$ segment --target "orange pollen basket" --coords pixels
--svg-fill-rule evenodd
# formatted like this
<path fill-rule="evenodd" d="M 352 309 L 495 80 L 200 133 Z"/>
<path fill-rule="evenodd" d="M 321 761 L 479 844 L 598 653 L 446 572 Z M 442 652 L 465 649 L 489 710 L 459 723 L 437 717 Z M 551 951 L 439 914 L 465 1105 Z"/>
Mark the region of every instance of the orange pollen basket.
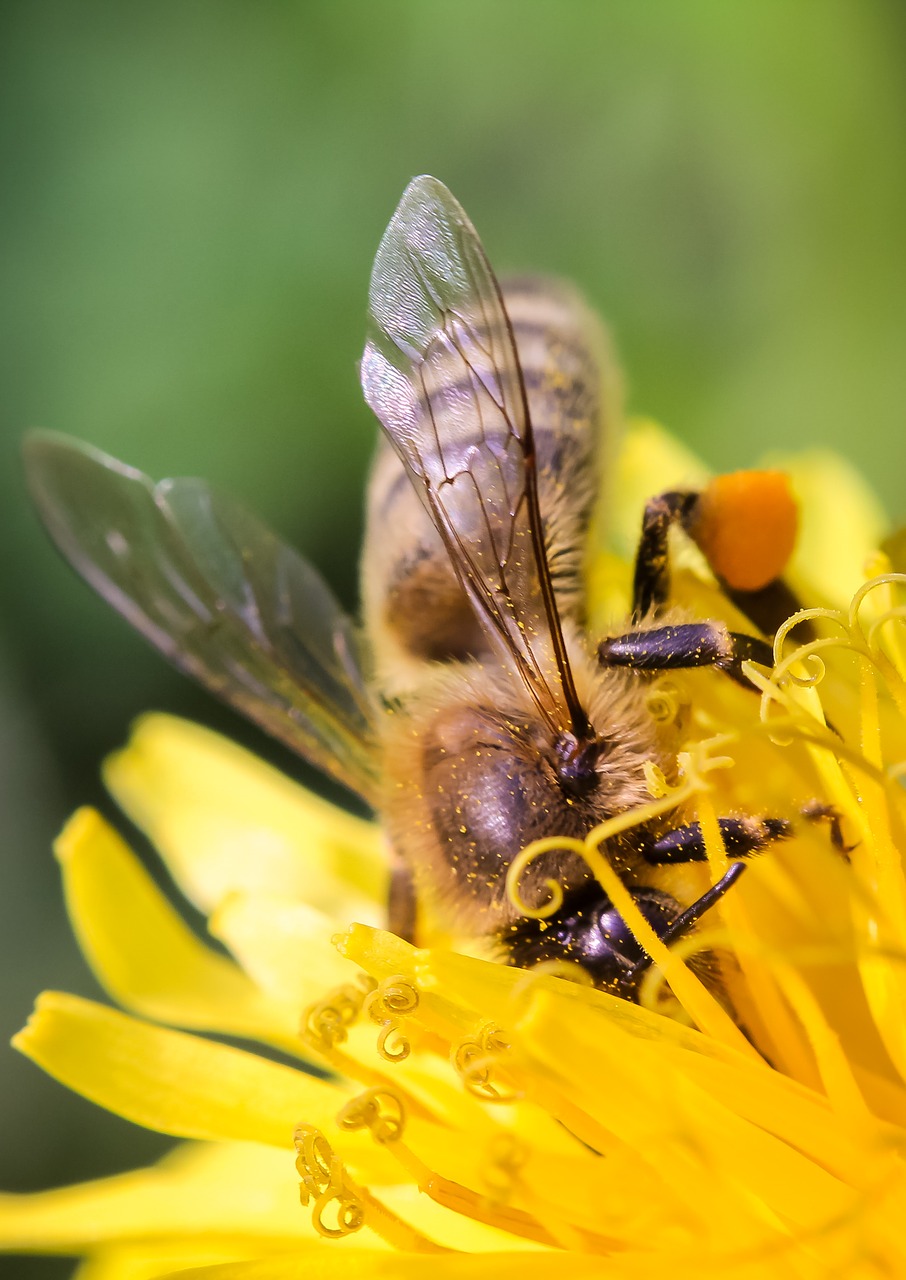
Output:
<path fill-rule="evenodd" d="M 782 472 L 748 470 L 717 476 L 702 493 L 689 532 L 720 578 L 732 588 L 741 591 L 758 591 L 783 573 L 795 544 L 798 521 L 798 509 L 786 475 Z"/>

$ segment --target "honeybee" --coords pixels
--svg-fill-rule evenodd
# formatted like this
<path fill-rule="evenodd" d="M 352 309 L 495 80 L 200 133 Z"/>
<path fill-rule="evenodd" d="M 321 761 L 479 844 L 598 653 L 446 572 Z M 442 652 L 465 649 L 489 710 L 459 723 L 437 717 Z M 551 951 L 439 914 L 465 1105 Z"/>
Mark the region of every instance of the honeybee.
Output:
<path fill-rule="evenodd" d="M 577 854 L 545 853 L 530 865 L 522 896 L 543 900 L 551 876 L 563 887 L 563 905 L 543 925 L 520 914 L 506 890 L 507 872 L 520 850 L 539 836 L 582 837 L 599 822 L 649 801 L 648 762 L 672 775 L 677 743 L 648 710 L 645 679 L 654 671 L 711 665 L 744 683 L 741 664 L 747 657 L 771 663 L 764 639 L 730 632 L 722 623 L 681 621 L 668 612 L 668 532 L 677 523 L 695 536 L 700 497 L 690 492 L 660 495 L 646 507 L 635 573 L 633 611 L 622 632 L 601 639 L 587 635 L 582 582 L 583 548 L 601 474 L 600 450 L 618 410 L 618 384 L 602 327 L 574 290 L 533 277 L 498 284 L 472 223 L 448 190 L 432 177 L 410 183 L 377 249 L 370 285 L 370 332 L 360 367 L 364 396 L 383 428 L 369 487 L 362 581 L 365 626 L 360 634 L 313 568 L 243 509 L 194 478 L 153 483 L 142 474 L 82 443 L 38 432 L 25 445 L 30 487 L 46 526 L 60 550 L 91 585 L 171 661 L 365 800 L 382 817 L 394 855 L 389 927 L 416 940 L 422 911 L 491 940 L 507 963 L 529 967 L 547 959 L 578 962 L 599 986 L 632 998 L 649 959 Z M 642 914 L 667 942 L 691 927 L 740 875 L 742 861 L 697 900 L 683 904 L 657 886 L 654 868 L 706 857 L 698 824 L 666 820 L 636 826 L 605 849 Z M 786 820 L 730 815 L 719 819 L 727 847 L 737 859 L 789 834 Z"/>

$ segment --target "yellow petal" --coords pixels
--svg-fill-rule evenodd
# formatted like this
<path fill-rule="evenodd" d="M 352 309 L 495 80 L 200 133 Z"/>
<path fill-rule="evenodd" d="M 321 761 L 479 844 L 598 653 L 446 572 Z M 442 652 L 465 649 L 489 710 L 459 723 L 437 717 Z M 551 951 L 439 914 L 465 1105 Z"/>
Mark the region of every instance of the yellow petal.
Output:
<path fill-rule="evenodd" d="M 115 1263 L 138 1275 L 155 1275 L 169 1267 L 186 1266 L 300 1247 L 322 1239 L 313 1228 L 311 1210 L 299 1204 L 299 1179 L 291 1153 L 262 1145 L 238 1143 L 183 1145 L 151 1168 L 58 1190 L 22 1196 L 0 1196 L 0 1245 L 8 1250 L 78 1253 L 103 1245 L 105 1255 L 114 1251 L 107 1246 L 122 1246 L 104 1265 L 116 1277 Z M 470 1221 L 422 1196 L 412 1186 L 381 1188 L 381 1198 L 399 1216 L 435 1238 L 463 1248 L 506 1250 L 522 1243 L 488 1226 Z M 348 1246 L 371 1250 L 384 1244 L 366 1224 L 362 1231 L 348 1239 Z M 141 1258 L 137 1261 L 127 1247 L 130 1241 L 141 1241 Z M 156 1270 L 149 1266 L 148 1258 L 164 1258 Z M 209 1255 L 196 1257 L 192 1251 L 204 1249 Z"/>
<path fill-rule="evenodd" d="M 310 1003 L 324 998 L 331 989 L 354 980 L 360 970 L 337 954 L 331 938 L 337 933 L 337 921 L 304 903 L 276 895 L 236 893 L 227 898 L 209 922 L 212 933 L 226 945 L 258 985 L 277 1000 L 293 1005 L 298 1013 Z"/>
<path fill-rule="evenodd" d="M 609 493 L 607 518 L 612 548 L 625 560 L 631 562 L 634 558 L 641 527 L 642 512 L 648 499 L 666 490 L 703 487 L 710 477 L 710 472 L 698 458 L 660 425 L 648 419 L 637 419 L 630 422 L 617 465 L 616 482 Z"/>
<path fill-rule="evenodd" d="M 303 1022 L 312 1010 L 316 1026 L 320 1010 L 351 995 L 360 1008 L 366 997 L 362 969 L 339 954 L 335 945 L 336 923 L 301 903 L 287 902 L 275 897 L 232 895 L 210 921 L 213 932 L 224 941 L 259 984 L 280 999 L 294 1002 Z M 414 1105 L 423 1115 L 442 1116 L 449 1125 L 474 1119 L 474 1102 L 464 1094 L 448 1064 L 431 1055 L 416 1053 L 391 1067 L 376 1049 L 380 1029 L 372 1022 L 352 1019 L 336 1042 L 329 1033 L 326 1042 L 318 1036 L 315 1026 L 307 1026 L 312 1044 L 325 1064 L 340 1074 L 358 1079 L 363 1085 L 385 1085 L 399 1090 L 410 1108 Z M 328 1025 L 335 1025 L 328 1011 Z M 375 1174 L 371 1171 L 366 1176 L 369 1181 Z"/>
<path fill-rule="evenodd" d="M 294 1124 L 303 1119 L 320 1126 L 333 1115 L 349 1093 L 336 1086 L 246 1052 L 186 1034 L 156 1027 L 95 1003 L 53 991 L 40 997 L 28 1024 L 14 1039 L 12 1044 L 66 1086 L 111 1111 L 148 1128 L 180 1137 L 262 1142 L 290 1149 Z"/>
<path fill-rule="evenodd" d="M 231 1247 L 219 1238 L 203 1236 L 199 1239 L 184 1237 L 165 1242 L 142 1241 L 136 1244 L 104 1248 L 77 1269 L 71 1280 L 159 1280 L 164 1275 L 188 1268 L 196 1268 L 245 1260 L 249 1257 L 250 1250 L 248 1242 L 239 1241 Z"/>
<path fill-rule="evenodd" d="M 807 604 L 826 603 L 836 607 L 845 607 L 864 580 L 867 560 L 879 547 L 889 525 L 881 504 L 860 475 L 841 457 L 833 453 L 817 450 L 804 453 L 771 457 L 770 462 L 788 473 L 800 504 L 800 529 L 790 567 L 789 580 Z"/>
<path fill-rule="evenodd" d="M 836 1117 L 827 1099 L 702 1034 L 596 991 L 441 951 L 417 950 L 381 932 L 355 926 L 344 935 L 341 948 L 377 978 L 410 984 L 417 996 L 401 1026 L 408 1037 L 423 1029 L 450 1042 L 491 1022 L 499 1026 L 510 1047 L 494 1057 L 494 1070 L 585 1140 L 608 1154 L 608 1161 L 594 1161 L 583 1179 L 588 1189 L 601 1177 L 599 1203 L 617 1208 L 616 1222 L 599 1209 L 600 1231 L 657 1242 L 658 1230 L 637 1231 L 629 1209 L 619 1211 L 621 1187 L 644 1184 L 660 1207 L 667 1230 L 697 1221 L 697 1235 L 712 1248 L 755 1247 L 764 1237 L 766 1224 L 780 1238 L 793 1229 L 823 1231 L 835 1216 L 855 1213 L 889 1164 L 891 1178 L 897 1169 L 894 1156 L 883 1158 L 885 1127 L 865 1114 L 861 1129 L 853 1130 L 849 1113 Z M 583 1200 L 577 1196 L 570 1210 L 544 1182 L 540 1165 L 533 1192 L 550 1211 L 582 1227 Z M 432 1144 L 441 1159 L 446 1143 L 439 1134 Z M 529 1161 L 521 1172 L 528 1183 L 534 1175 Z M 627 1179 L 632 1159 L 643 1166 Z M 474 1187 L 475 1171 L 459 1178 Z M 608 1180 L 617 1175 L 614 1191 L 608 1194 Z"/>
<path fill-rule="evenodd" d="M 387 866 L 377 828 L 317 798 L 251 754 L 206 729 L 167 715 L 150 715 L 139 720 L 126 747 L 106 760 L 104 780 L 120 806 L 156 845 L 184 894 L 207 914 L 231 892 L 278 892 L 348 918 L 378 919 L 386 901 Z"/>
<path fill-rule="evenodd" d="M 548 1280 L 562 1275 L 567 1280 L 604 1280 L 611 1275 L 610 1260 L 584 1255 L 554 1252 L 524 1253 L 454 1253 L 427 1258 L 419 1254 L 343 1250 L 328 1248 L 313 1254 L 291 1254 L 254 1261 L 172 1273 L 161 1280 L 348 1280 L 363 1280 L 424 1280 L 429 1274 L 432 1280 Z"/>
<path fill-rule="evenodd" d="M 180 1147 L 155 1166 L 104 1179 L 32 1195 L 0 1196 L 0 1239 L 6 1249 L 80 1252 L 103 1243 L 209 1233 L 289 1241 L 313 1236 L 309 1215 L 301 1210 L 292 1155 L 286 1151 L 250 1143 L 235 1143 Z"/>
<path fill-rule="evenodd" d="M 67 905 L 80 945 L 101 983 L 121 1003 L 153 1019 L 199 1029 L 213 1029 L 232 1034 L 275 1041 L 292 1052 L 302 1049 L 296 1031 L 297 1013 L 268 999 L 234 963 L 201 943 L 172 908 L 119 835 L 94 810 L 82 809 L 73 817 L 54 846 L 62 867 Z"/>
<path fill-rule="evenodd" d="M 695 1063 L 679 1064 L 657 1052 L 657 1045 L 627 1044 L 619 1035 L 610 1040 L 600 1033 L 588 1038 L 566 1035 L 561 1019 L 557 1044 L 548 1036 L 533 1042 L 546 1069 L 561 1076 L 561 1090 L 578 1106 L 616 1138 L 644 1156 L 652 1166 L 646 1181 L 653 1187 L 663 1181 L 673 1196 L 688 1194 L 687 1214 L 701 1212 L 703 1187 L 708 1186 L 706 1219 L 701 1228 L 718 1248 L 756 1242 L 763 1236 L 766 1213 L 801 1228 L 821 1229 L 836 1215 L 848 1211 L 857 1199 L 850 1190 L 791 1145 L 796 1129 L 779 1141 L 737 1114 L 732 1095 L 724 1103 L 692 1079 Z M 577 1057 L 592 1041 L 596 1071 L 576 1069 Z M 825 1117 L 830 1140 L 812 1139 L 826 1149 L 847 1144 L 833 1141 L 834 1120 Z M 757 1073 L 739 1072 L 736 1089 L 758 1085 Z M 600 1089 L 600 1078 L 608 1079 L 608 1089 Z M 732 1090 L 733 1079 L 727 1079 L 727 1092 Z M 851 1171 L 861 1176 L 858 1162 Z M 694 1149 L 688 1144 L 694 1131 Z"/>
<path fill-rule="evenodd" d="M 430 1029 L 447 1036 L 473 1028 L 475 1016 L 502 1021 L 524 1006 L 526 997 L 534 991 L 536 984 L 571 1004 L 575 1002 L 577 1017 L 583 1017 L 585 1008 L 604 1010 L 620 1024 L 637 1029 L 637 1034 L 685 1045 L 706 1046 L 699 1051 L 727 1055 L 736 1062 L 740 1055 L 674 1021 L 596 989 L 445 950 L 416 948 L 386 931 L 356 924 L 337 937 L 338 950 L 378 980 L 399 973 L 418 986 L 420 994 L 419 1014 L 430 1019 Z"/>
<path fill-rule="evenodd" d="M 539 985 L 518 1022 L 520 1046 L 544 1061 L 546 1069 L 563 1077 L 567 1091 L 580 1087 L 591 1090 L 594 1082 L 587 1063 L 612 1058 L 639 1065 L 641 1092 L 677 1073 L 735 1113 L 807 1154 L 810 1160 L 840 1177 L 857 1172 L 859 1149 L 846 1127 L 837 1123 L 826 1098 L 769 1069 L 712 1050 L 715 1046 L 704 1036 L 692 1036 L 685 1046 L 657 1034 L 659 1027 L 652 1026 L 647 1035 L 633 1034 L 632 1025 L 610 1016 L 606 1010 L 587 1007 L 583 1018 L 576 1017 L 576 1009 Z M 880 1142 L 880 1125 L 877 1132 L 867 1134 Z M 625 1096 L 635 1096 L 634 1087 Z"/>

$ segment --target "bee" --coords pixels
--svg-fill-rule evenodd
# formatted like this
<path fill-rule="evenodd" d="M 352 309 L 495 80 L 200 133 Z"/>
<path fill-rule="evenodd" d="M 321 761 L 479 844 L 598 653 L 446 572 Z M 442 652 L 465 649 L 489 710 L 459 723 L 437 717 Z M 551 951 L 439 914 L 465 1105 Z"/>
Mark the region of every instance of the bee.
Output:
<path fill-rule="evenodd" d="M 669 612 L 668 534 L 679 525 L 704 545 L 701 496 L 693 491 L 658 495 L 646 506 L 636 563 L 631 617 L 616 635 L 588 636 L 582 576 L 583 549 L 598 494 L 602 447 L 618 414 L 619 386 L 601 324 L 569 286 L 533 277 L 498 283 L 470 219 L 440 181 L 420 176 L 406 190 L 375 255 L 369 295 L 370 331 L 360 368 L 365 398 L 383 428 L 369 486 L 362 580 L 364 624 L 360 633 L 312 567 L 246 511 L 198 479 L 151 480 L 124 464 L 61 435 L 34 432 L 25 445 L 33 498 L 56 545 L 87 581 L 173 663 L 359 796 L 381 816 L 394 854 L 388 924 L 415 941 L 425 914 L 488 940 L 505 961 L 524 968 L 555 959 L 580 964 L 596 985 L 632 999 L 649 960 L 578 854 L 546 852 L 529 865 L 521 892 L 542 902 L 551 877 L 563 887 L 562 905 L 543 924 L 520 913 L 507 891 L 507 872 L 522 849 L 540 836 L 583 837 L 601 822 L 647 803 L 649 764 L 675 774 L 676 734 L 652 717 L 644 694 L 652 673 L 710 665 L 745 685 L 744 660 L 772 661 L 767 641 L 711 621 L 687 621 Z M 724 878 L 692 902 L 680 902 L 657 885 L 658 868 L 706 858 L 699 824 L 668 818 L 636 825 L 604 849 L 646 920 L 666 942 L 691 929 L 739 876 L 744 857 L 791 832 L 784 818 L 729 815 L 718 820 L 733 863 Z M 771 593 L 762 582 L 735 595 L 763 602 Z"/>

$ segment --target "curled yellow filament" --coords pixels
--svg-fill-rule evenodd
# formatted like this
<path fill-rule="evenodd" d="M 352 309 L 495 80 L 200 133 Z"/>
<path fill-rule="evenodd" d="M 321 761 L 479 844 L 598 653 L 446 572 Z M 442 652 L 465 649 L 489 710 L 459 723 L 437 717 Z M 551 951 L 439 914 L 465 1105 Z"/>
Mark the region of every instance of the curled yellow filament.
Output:
<path fill-rule="evenodd" d="M 451 1056 L 454 1067 L 459 1073 L 468 1092 L 481 1099 L 499 1102 L 513 1102 L 522 1096 L 520 1091 L 503 1084 L 499 1077 L 495 1079 L 503 1059 L 511 1049 L 511 1043 L 505 1032 L 494 1023 L 488 1023 L 481 1028 L 476 1037 L 462 1040 L 454 1049 Z"/>
<path fill-rule="evenodd" d="M 360 977 L 360 985 L 349 983 L 336 988 L 322 999 L 307 1007 L 301 1018 L 301 1035 L 304 1042 L 317 1051 L 327 1053 L 347 1040 L 349 1029 L 360 1015 L 365 999 L 376 987 L 375 981 L 363 973 Z"/>
<path fill-rule="evenodd" d="M 345 1169 L 322 1132 L 313 1126 L 302 1124 L 295 1129 L 294 1144 L 297 1153 L 296 1168 L 300 1176 L 300 1200 L 304 1207 L 312 1203 L 312 1224 L 318 1233 L 326 1238 L 337 1239 L 359 1231 L 365 1222 L 365 1208 L 357 1189 L 348 1178 Z M 330 1225 L 325 1219 L 325 1212 L 331 1204 L 335 1218 L 335 1225 Z"/>
<path fill-rule="evenodd" d="M 405 1126 L 405 1111 L 403 1101 L 397 1092 L 387 1087 L 368 1089 L 348 1102 L 337 1115 L 337 1123 L 341 1128 L 352 1131 L 367 1128 L 376 1142 L 383 1144 L 395 1141 L 401 1137 Z"/>
<path fill-rule="evenodd" d="M 366 996 L 363 1007 L 368 1016 L 381 1028 L 377 1043 L 378 1052 L 388 1061 L 401 1062 L 409 1056 L 411 1049 L 409 1039 L 400 1032 L 400 1020 L 415 1012 L 419 1003 L 419 994 L 416 988 L 401 975 L 393 975 L 382 980 L 372 992 Z"/>

